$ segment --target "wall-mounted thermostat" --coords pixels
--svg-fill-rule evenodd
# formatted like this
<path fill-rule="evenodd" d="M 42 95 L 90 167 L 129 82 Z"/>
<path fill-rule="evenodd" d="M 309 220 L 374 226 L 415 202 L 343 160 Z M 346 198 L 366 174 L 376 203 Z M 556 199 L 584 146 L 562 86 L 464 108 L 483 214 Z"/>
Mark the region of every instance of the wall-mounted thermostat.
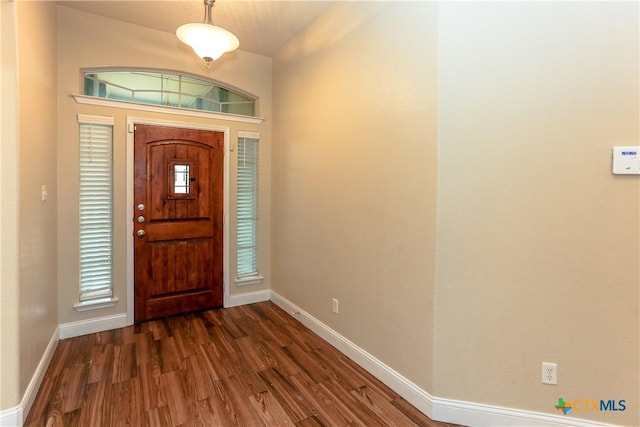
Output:
<path fill-rule="evenodd" d="M 640 146 L 618 146 L 613 148 L 612 172 L 615 174 L 640 174 Z"/>

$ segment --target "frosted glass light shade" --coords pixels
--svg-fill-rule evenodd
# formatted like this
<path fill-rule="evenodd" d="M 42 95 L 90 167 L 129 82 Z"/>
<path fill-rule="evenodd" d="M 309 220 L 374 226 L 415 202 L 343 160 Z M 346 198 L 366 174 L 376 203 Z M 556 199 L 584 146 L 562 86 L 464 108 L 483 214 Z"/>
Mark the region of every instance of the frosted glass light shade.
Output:
<path fill-rule="evenodd" d="M 180 26 L 176 31 L 176 34 L 180 41 L 192 47 L 196 54 L 207 62 L 218 59 L 222 54 L 236 49 L 239 45 L 239 41 L 235 35 L 225 29 L 212 25 L 204 23 L 191 23 Z"/>

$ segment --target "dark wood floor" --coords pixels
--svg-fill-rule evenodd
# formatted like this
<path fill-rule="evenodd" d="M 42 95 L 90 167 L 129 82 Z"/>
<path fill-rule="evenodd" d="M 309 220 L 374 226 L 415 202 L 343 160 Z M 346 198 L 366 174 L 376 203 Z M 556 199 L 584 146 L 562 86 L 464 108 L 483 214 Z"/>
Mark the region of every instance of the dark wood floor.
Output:
<path fill-rule="evenodd" d="M 60 341 L 26 422 L 27 426 L 284 426 L 411 426 L 449 427 L 449 424 L 433 422 L 384 385 L 272 303 L 266 302 L 234 308 L 215 310 L 152 321 L 129 327 Z"/>

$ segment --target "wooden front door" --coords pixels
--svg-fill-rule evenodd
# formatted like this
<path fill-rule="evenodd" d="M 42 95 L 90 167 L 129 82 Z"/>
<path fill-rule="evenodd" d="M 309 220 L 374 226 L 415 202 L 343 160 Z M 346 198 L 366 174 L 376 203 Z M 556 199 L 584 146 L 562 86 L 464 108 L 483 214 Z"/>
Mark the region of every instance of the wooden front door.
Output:
<path fill-rule="evenodd" d="M 223 302 L 223 178 L 224 134 L 219 132 L 144 125 L 136 125 L 134 132 L 134 161 L 135 165 L 133 218 L 134 222 L 134 256 L 135 322 L 159 317 L 221 306 Z"/>

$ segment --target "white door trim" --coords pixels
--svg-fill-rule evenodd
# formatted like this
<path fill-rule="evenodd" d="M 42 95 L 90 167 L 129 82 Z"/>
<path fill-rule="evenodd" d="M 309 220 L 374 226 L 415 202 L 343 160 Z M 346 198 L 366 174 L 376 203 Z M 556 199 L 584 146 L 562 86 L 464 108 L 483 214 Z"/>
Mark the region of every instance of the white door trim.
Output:
<path fill-rule="evenodd" d="M 230 296 L 229 267 L 229 199 L 230 157 L 229 152 L 231 133 L 230 126 L 200 124 L 196 123 L 127 116 L 126 161 L 126 184 L 127 228 L 126 251 L 127 263 L 126 267 L 127 283 L 127 324 L 131 326 L 134 322 L 134 237 L 134 225 L 130 210 L 134 203 L 134 136 L 133 132 L 135 124 L 141 124 L 216 131 L 224 133 L 224 166 L 223 177 L 224 181 L 223 198 L 224 219 L 223 230 L 223 305 L 226 306 Z"/>

